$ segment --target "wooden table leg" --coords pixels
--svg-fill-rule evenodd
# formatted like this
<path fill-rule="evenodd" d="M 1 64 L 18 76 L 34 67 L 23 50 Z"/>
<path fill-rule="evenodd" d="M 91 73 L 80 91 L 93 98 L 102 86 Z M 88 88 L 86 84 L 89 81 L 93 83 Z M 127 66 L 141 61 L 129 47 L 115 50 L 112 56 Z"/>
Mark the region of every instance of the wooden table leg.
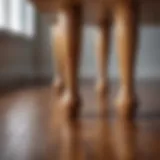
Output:
<path fill-rule="evenodd" d="M 134 82 L 135 60 L 136 53 L 137 29 L 137 18 L 136 13 L 137 15 L 136 6 L 133 1 L 127 2 L 129 1 L 126 2 L 122 2 L 118 4 L 115 8 L 114 13 L 116 33 L 116 37 L 118 54 L 119 63 L 120 79 L 120 88 L 118 98 L 116 103 L 119 115 L 125 116 L 129 116 L 129 117 L 133 114 L 135 107 L 136 103 L 135 90 Z"/>
<path fill-rule="evenodd" d="M 109 41 L 110 29 L 110 25 L 108 21 L 106 19 L 105 21 L 97 25 L 97 29 L 96 46 L 96 54 L 97 68 L 98 72 L 96 88 L 97 93 L 101 96 L 105 95 L 107 91 L 108 85 L 107 86 L 108 77 L 108 73 L 106 73 L 106 67 L 108 66 L 108 62 L 109 46 Z"/>
<path fill-rule="evenodd" d="M 62 40 L 63 36 L 62 28 L 61 30 L 62 25 L 61 27 L 62 24 L 61 19 L 57 17 L 57 20 L 52 29 L 52 39 L 53 53 L 55 72 L 54 86 L 55 93 L 58 93 L 59 96 L 62 92 L 64 88 L 64 61 L 63 59 L 64 55 L 63 57 L 64 52 L 63 39 Z"/>
<path fill-rule="evenodd" d="M 69 115 L 76 113 L 79 105 L 79 101 L 78 84 L 78 79 L 79 59 L 80 51 L 81 31 L 81 12 L 80 8 L 76 7 L 67 7 L 62 9 L 58 12 L 57 21 L 57 25 L 54 31 L 56 36 L 55 37 L 55 42 L 57 50 L 59 50 L 59 54 L 57 51 L 56 57 L 57 63 L 62 64 L 61 67 L 63 64 L 62 71 L 62 76 L 64 84 L 64 92 L 61 96 L 61 107 L 66 109 L 67 112 L 68 110 Z"/>

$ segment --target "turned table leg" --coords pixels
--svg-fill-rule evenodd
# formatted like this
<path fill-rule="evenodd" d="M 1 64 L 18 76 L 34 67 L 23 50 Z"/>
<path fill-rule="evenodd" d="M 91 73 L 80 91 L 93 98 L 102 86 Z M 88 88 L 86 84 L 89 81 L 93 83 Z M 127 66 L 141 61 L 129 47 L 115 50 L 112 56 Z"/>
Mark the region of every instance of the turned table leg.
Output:
<path fill-rule="evenodd" d="M 137 23 L 137 19 L 136 14 L 137 14 L 136 10 L 136 6 L 132 1 L 128 2 L 129 1 L 126 2 L 117 4 L 115 8 L 114 13 L 116 33 L 116 37 L 118 56 L 119 63 L 120 79 L 120 88 L 118 98 L 116 103 L 119 115 L 126 116 L 131 116 L 134 112 L 135 107 L 136 103 L 135 90 L 134 82 L 135 60 L 136 53 Z"/>
<path fill-rule="evenodd" d="M 109 44 L 110 26 L 109 22 L 107 20 L 97 25 L 97 29 L 96 46 L 96 54 L 97 68 L 98 74 L 96 88 L 97 93 L 102 96 L 103 94 L 104 96 L 107 91 L 107 86 L 108 74 L 106 72 L 106 67 L 108 66 L 108 62 Z"/>
<path fill-rule="evenodd" d="M 65 109 L 66 109 L 67 113 L 72 116 L 72 114 L 76 113 L 77 110 L 79 105 L 78 81 L 79 58 L 80 52 L 81 29 L 81 12 L 80 8 L 74 7 L 67 7 L 60 10 L 57 15 L 57 22 L 54 29 L 55 41 L 56 55 L 55 53 L 56 59 L 57 66 L 58 65 L 63 69 L 58 71 L 60 71 L 62 76 L 61 76 L 64 87 L 64 91 L 62 95 L 61 96 L 61 107 Z"/>

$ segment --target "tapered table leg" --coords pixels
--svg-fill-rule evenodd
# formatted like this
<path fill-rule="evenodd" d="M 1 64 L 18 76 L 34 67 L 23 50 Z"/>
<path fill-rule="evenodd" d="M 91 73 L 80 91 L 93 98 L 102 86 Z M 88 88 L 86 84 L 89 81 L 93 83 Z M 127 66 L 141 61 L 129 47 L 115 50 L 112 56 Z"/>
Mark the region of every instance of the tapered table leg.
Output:
<path fill-rule="evenodd" d="M 64 48 L 62 38 L 63 38 L 63 34 L 61 27 L 62 23 L 60 18 L 58 16 L 60 15 L 57 15 L 57 20 L 53 27 L 52 28 L 52 41 L 53 51 L 53 55 L 55 71 L 55 77 L 53 83 L 55 92 L 59 94 L 62 93 L 62 92 L 64 88 L 64 54 L 63 56 Z"/>
<path fill-rule="evenodd" d="M 55 55 L 57 64 L 62 68 L 61 73 L 64 85 L 64 91 L 62 95 L 61 94 L 61 99 L 60 104 L 61 102 L 61 107 L 71 116 L 77 113 L 77 110 L 80 102 L 79 98 L 78 85 L 78 79 L 79 59 L 80 51 L 81 31 L 81 12 L 80 7 L 68 7 L 61 9 L 57 14 L 57 24 L 56 24 L 54 32 L 55 36 L 55 44 L 57 49 L 57 53 Z"/>
<path fill-rule="evenodd" d="M 120 88 L 118 98 L 116 104 L 119 115 L 130 117 L 134 112 L 136 103 L 135 90 L 134 82 L 135 78 L 134 76 L 135 68 L 136 47 L 137 35 L 137 18 L 136 14 L 137 14 L 136 10 L 136 6 L 133 1 L 126 1 L 119 3 L 115 8 L 114 13 L 116 33 L 116 39 L 118 55 L 119 64 L 120 78 Z"/>

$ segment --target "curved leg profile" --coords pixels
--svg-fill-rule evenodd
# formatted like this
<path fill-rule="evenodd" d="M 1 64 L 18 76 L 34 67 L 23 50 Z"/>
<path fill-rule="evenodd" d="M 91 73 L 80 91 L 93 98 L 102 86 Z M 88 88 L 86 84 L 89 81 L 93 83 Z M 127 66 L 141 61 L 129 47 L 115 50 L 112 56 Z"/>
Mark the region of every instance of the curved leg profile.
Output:
<path fill-rule="evenodd" d="M 119 69 L 120 73 L 120 88 L 118 98 L 116 103 L 117 107 L 118 114 L 121 116 L 129 117 L 133 114 L 135 109 L 136 103 L 134 80 L 135 60 L 136 53 L 137 23 L 137 19 L 136 14 L 137 14 L 136 10 L 135 10 L 137 6 L 135 5 L 133 1 L 129 1 L 131 2 L 122 2 L 118 4 L 115 8 L 114 13 L 116 32 L 116 38 L 118 50 Z"/>
<path fill-rule="evenodd" d="M 59 11 L 58 16 L 57 29 L 55 30 L 57 46 L 56 47 L 60 49 L 61 54 L 59 57 L 60 59 L 58 63 L 60 62 L 63 65 L 62 70 L 63 68 L 62 76 L 63 74 L 64 87 L 64 91 L 62 95 L 61 96 L 60 106 L 65 112 L 66 110 L 66 114 L 70 116 L 74 116 L 77 112 L 79 107 L 79 103 L 78 82 L 78 78 L 79 58 L 80 50 L 81 30 L 81 13 L 80 8 L 72 7 L 67 7 L 69 8 L 64 8 Z"/>

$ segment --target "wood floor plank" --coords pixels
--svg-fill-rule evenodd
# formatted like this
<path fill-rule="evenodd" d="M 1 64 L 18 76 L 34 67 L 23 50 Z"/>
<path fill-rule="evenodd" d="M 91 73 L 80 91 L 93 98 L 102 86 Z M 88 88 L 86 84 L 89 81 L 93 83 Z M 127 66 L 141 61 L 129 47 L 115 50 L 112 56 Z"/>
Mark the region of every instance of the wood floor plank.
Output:
<path fill-rule="evenodd" d="M 58 99 L 55 95 L 52 87 L 48 86 L 19 88 L 5 94 L 1 94 L 0 99 L 0 160 L 78 160 L 107 160 L 105 159 L 114 160 L 148 160 L 152 159 L 156 160 L 160 160 L 160 117 L 159 115 L 160 107 L 159 91 L 160 85 L 156 84 L 144 84 L 136 87 L 139 95 L 140 95 L 141 103 L 137 118 L 134 121 L 118 120 L 113 116 L 100 116 L 98 108 L 101 107 L 91 85 L 86 83 L 82 88 L 83 103 L 81 115 L 77 121 L 69 121 L 63 118 L 63 116 L 59 110 L 60 106 L 58 106 Z M 114 113 L 113 105 L 104 104 L 104 106 Z M 114 100 L 116 91 L 116 87 L 113 87 L 112 95 L 110 99 Z"/>

